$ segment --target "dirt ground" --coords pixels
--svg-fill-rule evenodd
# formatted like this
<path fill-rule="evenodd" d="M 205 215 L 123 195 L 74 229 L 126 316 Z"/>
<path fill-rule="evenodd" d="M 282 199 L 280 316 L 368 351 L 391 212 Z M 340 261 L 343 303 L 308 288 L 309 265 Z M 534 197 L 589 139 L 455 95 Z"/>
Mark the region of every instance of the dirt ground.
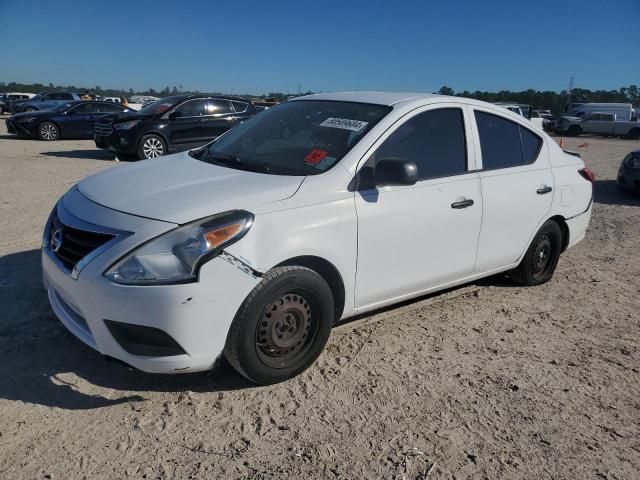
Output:
<path fill-rule="evenodd" d="M 538 288 L 518 288 L 498 276 L 362 317 L 336 327 L 320 360 L 302 376 L 272 387 L 253 387 L 222 363 L 213 373 L 154 377 L 106 360 L 70 335 L 51 313 L 41 281 L 38 251 L 43 223 L 57 198 L 79 180 L 92 173 L 118 165 L 89 141 L 41 142 L 10 137 L 0 119 L 0 479 L 242 478 L 259 479 L 374 478 L 439 479 L 640 479 L 640 198 L 620 195 L 613 180 L 623 155 L 640 147 L 640 141 L 588 138 L 566 140 L 567 148 L 588 142 L 580 151 L 597 176 L 593 217 L 586 239 L 562 257 L 553 281 Z"/>

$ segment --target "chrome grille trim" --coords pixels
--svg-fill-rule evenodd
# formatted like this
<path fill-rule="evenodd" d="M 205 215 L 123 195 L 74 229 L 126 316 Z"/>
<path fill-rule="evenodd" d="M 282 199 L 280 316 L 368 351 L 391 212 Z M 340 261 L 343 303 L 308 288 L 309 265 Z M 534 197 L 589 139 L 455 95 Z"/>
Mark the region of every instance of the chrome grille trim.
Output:
<path fill-rule="evenodd" d="M 108 249 L 133 233 L 92 224 L 77 218 L 67 211 L 60 200 L 49 216 L 43 235 L 42 249 L 47 255 L 61 270 L 69 275 L 72 279 L 77 279 L 81 271 L 85 268 L 88 263 Z M 77 230 L 83 230 L 89 232 L 101 234 L 112 235 L 113 237 L 84 256 L 70 269 L 67 267 L 51 248 L 50 242 L 51 236 L 51 229 L 53 220 L 56 215 L 62 224 Z"/>

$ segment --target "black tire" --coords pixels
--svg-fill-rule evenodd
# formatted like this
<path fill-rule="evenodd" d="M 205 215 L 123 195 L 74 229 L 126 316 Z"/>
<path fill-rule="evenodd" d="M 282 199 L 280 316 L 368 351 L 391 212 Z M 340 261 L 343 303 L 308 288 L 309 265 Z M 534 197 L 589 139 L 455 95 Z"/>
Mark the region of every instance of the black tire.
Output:
<path fill-rule="evenodd" d="M 562 248 L 563 242 L 562 232 L 557 222 L 549 219 L 540 229 L 534 238 L 526 253 L 518 267 L 511 272 L 511 279 L 516 283 L 523 286 L 534 286 L 543 284 L 550 280 L 555 272 Z"/>
<path fill-rule="evenodd" d="M 567 131 L 567 136 L 574 137 L 579 135 L 583 132 L 582 131 L 580 127 L 576 125 L 571 125 Z"/>
<path fill-rule="evenodd" d="M 59 139 L 60 135 L 59 129 L 54 123 L 50 122 L 42 122 L 38 127 L 38 136 L 40 140 L 47 141 L 54 141 Z"/>
<path fill-rule="evenodd" d="M 318 273 L 308 268 L 296 266 L 283 266 L 269 271 L 247 297 L 236 314 L 229 331 L 224 351 L 226 359 L 238 372 L 252 382 L 264 385 L 278 383 L 299 374 L 312 365 L 322 351 L 329 337 L 334 319 L 334 300 L 329 286 Z"/>
<path fill-rule="evenodd" d="M 155 134 L 147 134 L 142 137 L 138 143 L 137 151 L 136 152 L 139 159 L 150 159 L 159 157 L 167 154 L 167 145 L 163 138 Z"/>
<path fill-rule="evenodd" d="M 640 139 L 640 128 L 634 128 L 628 133 L 627 138 L 630 139 L 635 140 Z"/>

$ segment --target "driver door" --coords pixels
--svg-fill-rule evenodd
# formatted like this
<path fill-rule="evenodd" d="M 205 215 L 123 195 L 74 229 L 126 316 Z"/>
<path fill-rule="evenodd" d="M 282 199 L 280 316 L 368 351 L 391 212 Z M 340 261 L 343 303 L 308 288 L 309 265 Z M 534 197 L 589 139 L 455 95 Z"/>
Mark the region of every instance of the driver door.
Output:
<path fill-rule="evenodd" d="M 474 173 L 475 161 L 473 146 L 466 138 L 472 138 L 467 110 L 464 105 L 452 103 L 424 107 L 409 114 L 397 123 L 397 127 L 383 136 L 374 146 L 363 168 L 375 168 L 376 161 L 385 158 L 401 158 L 414 161 L 418 169 L 418 182 L 411 186 L 383 186 L 359 190 L 354 194 L 358 221 L 358 248 L 355 301 L 358 308 L 368 307 L 409 296 L 434 287 L 470 276 L 474 270 L 482 213 L 482 199 L 479 175 Z"/>

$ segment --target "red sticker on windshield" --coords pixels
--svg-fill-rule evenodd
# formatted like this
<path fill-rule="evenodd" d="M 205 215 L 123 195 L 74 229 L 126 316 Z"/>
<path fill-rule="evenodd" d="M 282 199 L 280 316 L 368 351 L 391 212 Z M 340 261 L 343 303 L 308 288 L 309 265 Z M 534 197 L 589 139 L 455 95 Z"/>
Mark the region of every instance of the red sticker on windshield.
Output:
<path fill-rule="evenodd" d="M 328 152 L 318 149 L 313 149 L 306 155 L 304 159 L 305 163 L 307 163 L 311 165 L 317 165 L 323 158 L 327 156 Z"/>

